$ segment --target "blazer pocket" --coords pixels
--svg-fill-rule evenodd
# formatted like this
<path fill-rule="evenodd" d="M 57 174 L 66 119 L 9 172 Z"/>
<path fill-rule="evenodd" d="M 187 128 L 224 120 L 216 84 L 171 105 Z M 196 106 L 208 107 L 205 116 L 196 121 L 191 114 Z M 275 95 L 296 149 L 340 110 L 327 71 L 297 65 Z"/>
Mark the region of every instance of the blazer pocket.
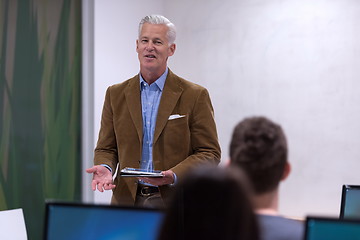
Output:
<path fill-rule="evenodd" d="M 164 151 L 164 156 L 171 156 L 174 158 L 178 158 L 179 161 L 183 161 L 184 153 L 188 154 L 190 143 L 190 132 L 188 120 L 187 116 L 183 117 L 170 120 L 167 123 L 162 134 L 162 138 L 165 144 Z"/>
<path fill-rule="evenodd" d="M 165 127 L 166 129 L 171 131 L 172 132 L 184 131 L 182 130 L 185 128 L 187 128 L 188 123 L 187 119 L 188 120 L 186 115 L 181 115 L 181 117 L 177 117 L 170 119 L 170 116 Z M 173 116 L 172 114 L 171 116 Z"/>

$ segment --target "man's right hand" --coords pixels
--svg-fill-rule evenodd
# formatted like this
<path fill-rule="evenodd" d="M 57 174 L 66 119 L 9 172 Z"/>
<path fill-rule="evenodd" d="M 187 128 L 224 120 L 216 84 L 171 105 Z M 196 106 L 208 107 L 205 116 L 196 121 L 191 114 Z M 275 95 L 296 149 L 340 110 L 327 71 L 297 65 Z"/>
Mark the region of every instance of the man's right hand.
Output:
<path fill-rule="evenodd" d="M 96 165 L 92 167 L 87 169 L 86 168 L 86 172 L 91 174 L 92 172 L 93 176 L 92 184 L 92 190 L 94 191 L 97 189 L 96 188 L 101 192 L 103 192 L 105 190 L 110 190 L 115 188 L 117 186 L 113 184 L 112 173 L 105 167 L 100 165 Z"/>

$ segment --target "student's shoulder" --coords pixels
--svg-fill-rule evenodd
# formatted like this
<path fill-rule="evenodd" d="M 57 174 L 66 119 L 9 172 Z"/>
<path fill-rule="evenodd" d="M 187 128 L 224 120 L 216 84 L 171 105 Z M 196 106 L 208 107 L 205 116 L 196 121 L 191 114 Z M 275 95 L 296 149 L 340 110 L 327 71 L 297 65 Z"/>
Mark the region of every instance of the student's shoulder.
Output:
<path fill-rule="evenodd" d="M 257 214 L 257 215 L 260 220 L 260 221 L 278 223 L 285 224 L 289 224 L 299 226 L 303 226 L 304 224 L 305 223 L 301 220 L 298 220 L 296 219 L 283 216 L 279 215 L 271 215 L 261 214 Z"/>
<path fill-rule="evenodd" d="M 285 217 L 283 216 L 277 216 L 261 214 L 258 214 L 259 223 L 263 233 L 263 239 L 279 239 L 299 240 L 303 238 L 304 232 L 304 223 L 303 221 Z"/>

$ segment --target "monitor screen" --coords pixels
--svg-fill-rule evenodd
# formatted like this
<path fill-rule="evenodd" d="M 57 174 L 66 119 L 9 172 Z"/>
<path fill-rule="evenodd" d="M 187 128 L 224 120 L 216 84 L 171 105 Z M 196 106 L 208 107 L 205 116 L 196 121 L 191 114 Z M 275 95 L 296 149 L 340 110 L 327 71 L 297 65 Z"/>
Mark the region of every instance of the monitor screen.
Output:
<path fill-rule="evenodd" d="M 160 210 L 140 208 L 103 205 L 82 204 L 60 203 L 46 203 L 46 207 L 45 234 L 44 239 L 51 240 L 65 240 L 80 239 L 95 240 L 126 239 L 131 240 L 156 239 L 163 216 L 163 212 Z"/>
<path fill-rule="evenodd" d="M 306 222 L 305 236 L 305 240 L 360 240 L 360 220 L 348 220 L 336 218 L 314 217 L 307 217 Z"/>
<path fill-rule="evenodd" d="M 354 185 L 343 185 L 342 192 L 341 202 L 340 217 L 343 218 L 360 218 L 360 186 Z"/>

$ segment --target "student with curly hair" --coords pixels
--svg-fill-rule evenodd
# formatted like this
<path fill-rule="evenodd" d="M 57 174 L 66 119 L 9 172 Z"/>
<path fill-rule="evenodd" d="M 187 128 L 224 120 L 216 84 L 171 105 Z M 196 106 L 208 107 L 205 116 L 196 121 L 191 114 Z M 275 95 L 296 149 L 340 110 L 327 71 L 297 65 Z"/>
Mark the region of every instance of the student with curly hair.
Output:
<path fill-rule="evenodd" d="M 264 117 L 252 117 L 245 119 L 236 125 L 234 129 L 230 146 L 230 166 L 240 167 L 247 175 L 254 189 L 255 193 L 253 199 L 253 203 L 258 217 L 262 240 L 299 240 L 303 239 L 304 226 L 301 222 L 281 216 L 278 211 L 279 184 L 288 177 L 291 168 L 288 159 L 288 151 L 286 138 L 281 126 Z"/>

